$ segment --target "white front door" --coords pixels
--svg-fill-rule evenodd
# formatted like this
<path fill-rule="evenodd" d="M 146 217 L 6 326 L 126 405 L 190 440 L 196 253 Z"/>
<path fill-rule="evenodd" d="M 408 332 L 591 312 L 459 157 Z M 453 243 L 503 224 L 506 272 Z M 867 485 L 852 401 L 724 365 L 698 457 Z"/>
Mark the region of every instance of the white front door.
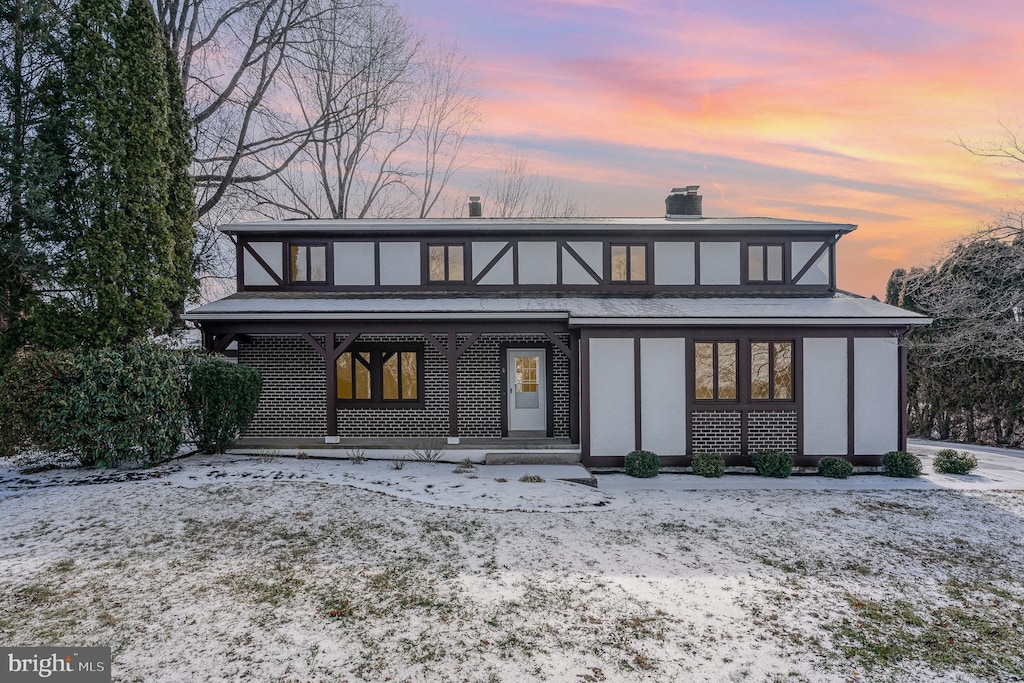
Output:
<path fill-rule="evenodd" d="M 508 426 L 509 432 L 538 432 L 538 436 L 546 434 L 546 353 L 544 349 L 508 349 L 507 354 L 506 376 L 507 380 Z"/>

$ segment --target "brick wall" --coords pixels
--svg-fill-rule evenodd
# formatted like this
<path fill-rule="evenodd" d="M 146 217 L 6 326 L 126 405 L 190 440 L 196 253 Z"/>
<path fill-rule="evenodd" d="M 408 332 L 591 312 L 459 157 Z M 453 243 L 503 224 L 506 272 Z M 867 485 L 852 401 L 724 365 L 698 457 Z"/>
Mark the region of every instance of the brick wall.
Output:
<path fill-rule="evenodd" d="M 325 433 L 325 373 L 321 356 L 300 336 L 254 336 L 238 342 L 238 362 L 256 368 L 263 375 L 263 389 L 256 414 L 245 435 L 249 437 L 299 437 L 308 438 L 323 437 Z M 317 341 L 324 342 L 321 334 Z"/>
<path fill-rule="evenodd" d="M 322 359 L 301 336 L 255 336 L 239 343 L 238 362 L 257 368 L 264 377 L 263 392 L 255 418 L 246 433 L 247 437 L 323 437 L 325 433 L 325 376 Z M 460 436 L 500 438 L 501 434 L 504 353 L 502 343 L 547 347 L 553 364 L 554 436 L 567 437 L 569 432 L 569 361 L 560 350 L 548 348 L 550 344 L 545 335 L 482 335 L 460 358 L 458 364 L 458 409 Z M 420 335 L 363 335 L 356 343 L 415 343 L 423 345 L 424 405 L 413 408 L 364 408 L 339 405 L 337 418 L 339 437 L 419 437 L 442 438 L 448 436 L 448 377 L 446 359 Z M 459 344 L 464 343 L 469 335 L 459 335 Z M 561 336 L 563 342 L 568 343 L 568 336 Z M 322 334 L 316 340 L 323 342 Z"/>
<path fill-rule="evenodd" d="M 792 455 L 796 455 L 798 438 L 798 415 L 796 411 L 750 411 L 747 416 L 748 424 L 748 453 L 753 454 L 767 450 L 782 450 Z"/>
<path fill-rule="evenodd" d="M 741 455 L 741 413 L 737 411 L 693 411 L 692 416 L 692 454 L 703 453 L 717 453 L 725 457 Z"/>

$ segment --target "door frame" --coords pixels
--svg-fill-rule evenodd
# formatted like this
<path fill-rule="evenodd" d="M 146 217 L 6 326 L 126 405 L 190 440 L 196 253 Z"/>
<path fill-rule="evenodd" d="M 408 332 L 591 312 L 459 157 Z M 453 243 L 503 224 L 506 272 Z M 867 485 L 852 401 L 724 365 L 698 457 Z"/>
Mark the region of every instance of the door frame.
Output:
<path fill-rule="evenodd" d="M 509 384 L 508 371 L 508 350 L 543 350 L 545 358 L 544 367 L 544 392 L 545 426 L 543 430 L 545 436 L 549 438 L 553 437 L 554 427 L 553 415 L 554 411 L 553 378 L 554 371 L 553 355 L 555 350 L 550 343 L 538 342 L 503 342 L 499 344 L 500 351 L 499 360 L 501 384 L 500 394 L 501 398 L 501 435 L 503 439 L 509 437 L 509 413 L 508 388 Z"/>

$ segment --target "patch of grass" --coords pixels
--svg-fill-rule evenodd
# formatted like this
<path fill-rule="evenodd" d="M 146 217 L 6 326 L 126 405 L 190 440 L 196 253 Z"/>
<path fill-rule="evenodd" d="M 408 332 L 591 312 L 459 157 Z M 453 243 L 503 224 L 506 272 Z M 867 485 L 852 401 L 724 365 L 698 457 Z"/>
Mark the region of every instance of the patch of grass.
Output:
<path fill-rule="evenodd" d="M 53 566 L 53 571 L 60 574 L 69 573 L 75 566 L 75 560 L 72 558 L 65 558 L 56 562 Z"/>
<path fill-rule="evenodd" d="M 544 483 L 545 479 L 539 475 L 531 474 L 526 474 L 521 476 L 518 481 L 526 483 Z"/>
<path fill-rule="evenodd" d="M 917 605 L 905 600 L 873 600 L 846 594 L 845 599 L 854 615 L 828 627 L 841 654 L 869 670 L 881 667 L 894 668 L 919 662 L 939 671 L 955 670 L 989 680 L 1004 680 L 1024 675 L 1024 654 L 1020 649 L 1021 635 L 1024 631 L 1024 599 L 1001 592 L 999 597 L 985 597 L 990 587 L 957 583 L 952 590 L 963 597 L 958 604 L 940 604 Z"/>

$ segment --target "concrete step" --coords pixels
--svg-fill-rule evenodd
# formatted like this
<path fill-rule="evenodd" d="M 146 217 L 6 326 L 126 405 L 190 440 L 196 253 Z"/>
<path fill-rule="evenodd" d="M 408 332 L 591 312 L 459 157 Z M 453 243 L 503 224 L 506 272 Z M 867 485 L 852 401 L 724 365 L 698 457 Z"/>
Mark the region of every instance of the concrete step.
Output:
<path fill-rule="evenodd" d="M 485 454 L 485 465 L 502 465 L 517 464 L 532 465 L 555 464 L 577 464 L 581 462 L 580 452 L 575 450 L 564 450 L 547 449 L 543 450 L 523 451 L 490 451 Z"/>

